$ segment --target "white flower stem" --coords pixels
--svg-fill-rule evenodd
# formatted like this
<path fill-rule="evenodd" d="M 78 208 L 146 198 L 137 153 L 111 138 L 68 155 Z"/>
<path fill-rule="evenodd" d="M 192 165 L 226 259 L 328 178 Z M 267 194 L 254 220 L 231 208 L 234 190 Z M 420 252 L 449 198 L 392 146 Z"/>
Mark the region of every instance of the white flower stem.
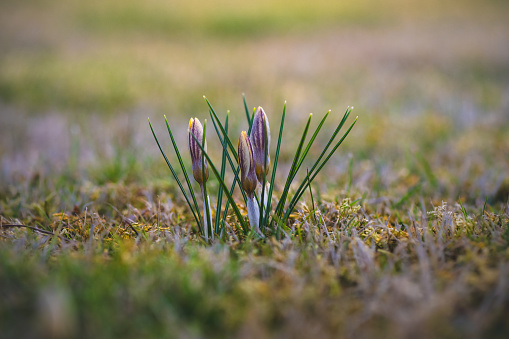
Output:
<path fill-rule="evenodd" d="M 263 238 L 263 234 L 260 232 L 259 225 L 260 215 L 259 211 L 259 207 L 253 195 L 249 197 L 248 195 L 247 202 L 248 218 L 252 229 L 255 229 L 257 233 L 261 235 Z"/>
<path fill-rule="evenodd" d="M 203 211 L 203 220 L 204 232 L 205 240 L 208 241 L 208 237 L 210 225 L 212 225 L 210 205 L 209 195 L 205 196 L 205 192 L 204 187 L 202 184 L 201 187 L 203 202 L 204 206 Z M 211 231 L 211 238 L 213 241 L 214 237 L 213 231 Z"/>

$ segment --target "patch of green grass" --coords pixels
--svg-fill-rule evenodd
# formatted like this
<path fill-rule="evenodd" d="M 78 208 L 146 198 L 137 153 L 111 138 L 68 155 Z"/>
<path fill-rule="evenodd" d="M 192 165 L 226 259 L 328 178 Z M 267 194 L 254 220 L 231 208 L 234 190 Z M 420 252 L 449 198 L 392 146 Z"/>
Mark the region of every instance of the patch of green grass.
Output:
<path fill-rule="evenodd" d="M 149 337 L 199 333 L 219 338 L 221 331 L 232 331 L 237 327 L 245 308 L 245 298 L 240 290 L 237 270 L 233 262 L 216 273 L 201 257 L 198 249 L 192 250 L 185 262 L 171 249 L 152 249 L 143 245 L 139 253 L 131 255 L 133 243 L 129 242 L 107 257 L 101 257 L 100 253 L 88 255 L 65 251 L 49 260 L 40 257 L 37 248 L 17 258 L 6 247 L 0 250 L 2 269 L 0 285 L 10 292 L 3 294 L 2 328 L 8 331 L 3 335 L 12 336 L 21 335 L 28 336 L 37 334 L 54 335 L 70 334 L 79 337 L 107 336 Z M 19 327 L 22 317 L 34 320 L 33 327 Z M 29 286 L 38 286 L 28 294 L 23 291 Z M 227 312 L 231 306 L 235 306 L 235 313 Z M 100 249 L 94 246 L 91 251 Z M 56 316 L 66 318 L 52 319 Z"/>
<path fill-rule="evenodd" d="M 501 335 L 509 329 L 501 321 L 509 305 L 506 299 L 492 299 L 507 289 L 506 280 L 509 258 L 505 237 L 509 215 L 505 212 L 486 212 L 484 217 L 470 214 L 460 207 L 438 206 L 421 220 L 418 214 L 411 213 L 397 221 L 389 215 L 376 213 L 369 204 L 360 205 L 348 199 L 336 204 L 322 201 L 316 212 L 319 219 L 309 218 L 310 209 L 304 205 L 298 209 L 282 242 L 273 238 L 262 241 L 250 239 L 240 242 L 230 236 L 206 246 L 188 226 L 193 219 L 187 215 L 187 222 L 178 221 L 183 215 L 172 206 L 147 203 L 141 209 L 127 206 L 114 215 L 98 214 L 92 204 L 85 210 L 49 215 L 38 226 L 63 237 L 58 238 L 25 228 L 5 227 L 10 220 L 3 218 L 0 245 L 0 289 L 3 302 L 0 312 L 0 323 L 7 336 L 25 336 L 38 335 L 83 337 L 114 336 L 136 337 L 185 336 L 190 335 L 214 337 L 235 336 L 257 333 L 264 335 L 312 335 L 308 326 L 320 326 L 320 335 L 368 335 L 378 333 L 388 337 L 402 332 L 408 335 L 425 332 L 433 336 L 466 335 L 470 330 L 455 325 L 455 318 L 465 318 L 477 332 Z M 418 315 L 419 325 L 406 325 L 401 319 Z M 373 305 L 374 309 L 363 309 L 366 303 Z M 119 185 L 112 190 L 124 191 Z"/>

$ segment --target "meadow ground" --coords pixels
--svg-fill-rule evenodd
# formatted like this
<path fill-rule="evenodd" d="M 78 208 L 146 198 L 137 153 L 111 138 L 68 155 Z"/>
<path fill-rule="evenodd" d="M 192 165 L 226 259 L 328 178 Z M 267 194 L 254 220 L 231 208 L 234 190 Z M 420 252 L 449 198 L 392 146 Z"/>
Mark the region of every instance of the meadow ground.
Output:
<path fill-rule="evenodd" d="M 82 2 L 54 1 L 3 1 L 0 5 L 0 334 L 2 338 L 133 337 L 247 337 L 506 338 L 509 334 L 509 25 L 509 6 L 503 1 L 426 1 L 347 2 L 278 0 L 239 5 L 236 1 L 92 1 Z M 208 118 L 205 94 L 223 119 L 230 109 L 230 134 L 234 141 L 247 127 L 241 93 L 245 93 L 249 107 L 264 106 L 275 134 L 286 99 L 288 108 L 277 179 L 281 184 L 286 179 L 301 131 L 310 112 L 315 113 L 312 129 L 330 108 L 330 121 L 337 124 L 348 105 L 359 120 L 349 136 L 311 186 L 314 200 L 307 193 L 288 222 L 282 239 L 247 237 L 237 229 L 234 216 L 224 237 L 207 245 L 197 233 L 193 219 L 154 142 L 147 121 L 148 116 L 174 162 L 162 115 L 167 115 L 188 168 L 187 125 L 190 117 Z M 219 159 L 221 148 L 217 139 L 207 138 L 212 158 Z M 328 139 L 318 137 L 310 153 L 313 160 Z M 333 126 L 327 123 L 323 135 L 331 135 Z M 274 188 L 277 202 L 283 184 Z"/>

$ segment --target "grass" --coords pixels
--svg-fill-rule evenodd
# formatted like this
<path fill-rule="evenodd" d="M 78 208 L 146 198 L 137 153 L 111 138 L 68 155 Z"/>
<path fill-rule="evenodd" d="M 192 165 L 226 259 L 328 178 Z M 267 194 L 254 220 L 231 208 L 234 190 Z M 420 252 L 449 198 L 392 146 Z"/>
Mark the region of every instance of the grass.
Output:
<path fill-rule="evenodd" d="M 278 337 L 505 338 L 509 332 L 506 316 L 509 311 L 509 147 L 507 110 L 508 56 L 506 48 L 507 6 L 502 2 L 449 4 L 391 1 L 371 8 L 371 2 L 341 3 L 317 0 L 313 8 L 283 0 L 244 5 L 177 1 L 123 2 L 1 2 L 0 22 L 0 328 L 5 338 L 24 337 Z M 235 147 L 240 131 L 247 130 L 246 111 L 261 104 L 267 113 L 273 133 L 270 154 L 274 156 L 283 102 L 287 105 L 272 202 L 275 209 L 282 195 L 309 112 L 320 118 L 310 121 L 307 141 L 319 125 L 324 112 L 331 111 L 294 180 L 310 186 L 289 185 L 283 217 L 294 194 L 303 193 L 280 233 L 263 239 L 243 234 L 231 208 L 224 221 L 224 237 L 205 243 L 176 181 L 168 171 L 146 123 L 148 115 L 158 136 L 168 133 L 162 117 L 165 113 L 186 170 L 192 168 L 187 149 L 187 123 L 190 117 L 207 118 L 208 152 L 222 178 L 221 163 L 226 163 L 225 180 L 231 184 L 234 176 L 230 170 L 202 95 L 207 95 L 224 127 L 228 109 L 228 132 Z M 313 165 L 348 105 L 354 105 L 359 122 L 313 181 Z M 173 166 L 178 164 L 171 140 L 160 137 L 161 146 Z M 212 172 L 206 187 L 212 197 L 221 189 Z M 247 214 L 241 193 L 232 193 L 242 216 Z M 183 178 L 179 164 L 175 173 Z"/>
<path fill-rule="evenodd" d="M 235 237 L 204 247 L 186 222 L 177 219 L 172 204 L 156 204 L 143 210 L 129 208 L 137 222 L 129 224 L 122 215 L 109 216 L 87 211 L 50 215 L 46 228 L 64 237 L 57 238 L 21 228 L 4 229 L 0 258 L 3 267 L 0 277 L 3 294 L 2 328 L 7 329 L 7 336 L 23 335 L 128 336 L 190 335 L 220 337 L 227 333 L 231 335 L 319 335 L 406 336 L 418 331 L 424 336 L 470 335 L 472 331 L 501 338 L 507 330 L 504 315 L 507 311 L 506 294 L 509 214 L 462 212 L 460 206 L 441 205 L 424 214 L 418 206 L 400 219 L 379 215 L 367 205 L 363 206 L 348 199 L 338 203 L 322 202 L 318 207 L 318 224 L 306 205 L 298 210 L 291 225 L 292 230 L 284 241 L 236 241 Z M 18 326 L 20 320 L 29 321 L 35 326 Z M 301 316 L 307 325 L 298 323 Z"/>

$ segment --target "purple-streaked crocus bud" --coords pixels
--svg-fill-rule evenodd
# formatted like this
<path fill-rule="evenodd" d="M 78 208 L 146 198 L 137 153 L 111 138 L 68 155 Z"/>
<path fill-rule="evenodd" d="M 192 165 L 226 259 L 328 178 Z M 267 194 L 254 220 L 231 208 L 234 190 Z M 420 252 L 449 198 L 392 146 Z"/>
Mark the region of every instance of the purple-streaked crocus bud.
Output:
<path fill-rule="evenodd" d="M 241 184 L 246 193 L 247 193 L 248 197 L 252 197 L 257 185 L 257 180 L 255 172 L 255 166 L 253 156 L 253 149 L 249 138 L 246 132 L 244 130 L 239 138 L 238 151 L 239 161 L 239 165 L 241 173 Z"/>
<path fill-rule="evenodd" d="M 256 175 L 260 183 L 263 183 L 263 177 L 269 172 L 270 158 L 269 154 L 270 140 L 270 130 L 267 117 L 262 107 L 258 107 L 254 115 L 250 137 L 251 144 L 252 144 Z"/>
<path fill-rule="evenodd" d="M 190 120 L 188 133 L 189 139 L 189 148 L 192 161 L 192 166 L 193 176 L 196 181 L 201 185 L 207 181 L 209 173 L 207 164 L 206 159 L 203 159 L 205 168 L 204 171 L 205 176 L 203 179 L 202 162 L 202 152 L 199 145 L 193 137 L 193 134 L 199 142 L 203 144 L 203 128 L 200 122 L 197 118 L 191 118 Z M 204 149 L 206 150 L 206 141 Z"/>

